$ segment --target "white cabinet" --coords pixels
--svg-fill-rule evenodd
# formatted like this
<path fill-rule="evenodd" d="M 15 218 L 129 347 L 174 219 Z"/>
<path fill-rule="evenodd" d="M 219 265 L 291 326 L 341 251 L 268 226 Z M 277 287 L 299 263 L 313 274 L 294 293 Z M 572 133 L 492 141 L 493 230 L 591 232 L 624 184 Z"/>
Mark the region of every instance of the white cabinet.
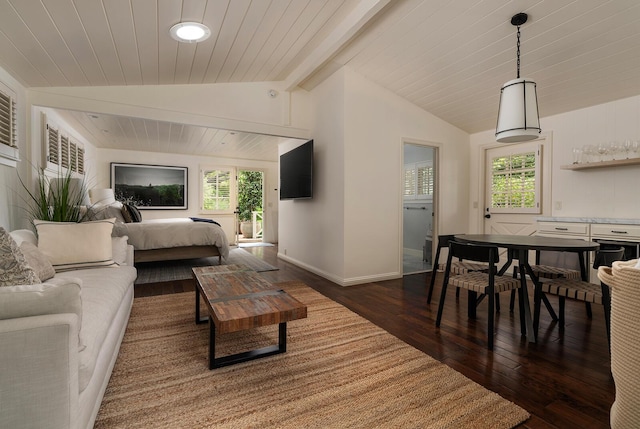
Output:
<path fill-rule="evenodd" d="M 537 236 L 574 239 L 589 241 L 590 227 L 590 223 L 554 222 L 547 222 L 539 221 L 537 225 Z M 580 271 L 579 253 L 569 252 L 565 252 L 543 251 L 540 256 L 540 264 L 565 268 Z M 585 263 L 589 264 L 592 258 L 590 256 Z"/>
<path fill-rule="evenodd" d="M 598 242 L 603 246 L 621 246 L 625 248 L 625 259 L 634 259 L 640 257 L 640 225 L 604 223 L 565 222 L 547 221 L 537 221 L 537 235 L 550 237 L 571 238 Z M 541 263 L 574 269 L 578 259 L 565 254 L 564 258 L 558 255 L 552 260 L 541 260 Z M 590 251 L 590 256 L 587 262 L 590 273 L 590 282 L 598 285 L 597 270 L 592 268 L 595 253 Z"/>

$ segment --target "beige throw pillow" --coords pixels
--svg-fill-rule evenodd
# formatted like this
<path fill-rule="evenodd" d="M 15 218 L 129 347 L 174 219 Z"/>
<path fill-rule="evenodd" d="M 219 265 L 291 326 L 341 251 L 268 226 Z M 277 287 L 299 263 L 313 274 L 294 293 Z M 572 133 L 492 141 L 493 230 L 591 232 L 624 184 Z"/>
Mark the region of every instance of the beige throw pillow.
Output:
<path fill-rule="evenodd" d="M 0 286 L 27 285 L 40 284 L 40 280 L 34 270 L 30 267 L 21 251 L 16 243 L 10 235 L 4 228 L 0 227 Z"/>
<path fill-rule="evenodd" d="M 54 222 L 34 220 L 34 224 L 36 228 L 38 237 L 38 247 L 47 257 L 57 272 L 78 269 L 117 266 L 113 259 L 111 235 L 115 221 L 113 218 L 103 220 L 79 223 L 69 222 Z"/>
<path fill-rule="evenodd" d="M 55 276 L 55 270 L 46 256 L 39 250 L 37 246 L 32 243 L 24 241 L 20 246 L 20 249 L 30 267 L 35 271 L 41 282 L 43 282 Z"/>

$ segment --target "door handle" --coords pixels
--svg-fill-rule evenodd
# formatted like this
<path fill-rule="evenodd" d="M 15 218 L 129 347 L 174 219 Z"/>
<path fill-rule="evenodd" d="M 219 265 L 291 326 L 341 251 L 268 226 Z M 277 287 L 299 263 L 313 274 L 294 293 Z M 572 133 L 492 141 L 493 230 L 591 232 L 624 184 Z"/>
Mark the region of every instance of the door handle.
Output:
<path fill-rule="evenodd" d="M 491 214 L 489 213 L 487 214 L 485 214 L 484 217 L 488 219 L 492 218 L 491 217 Z"/>

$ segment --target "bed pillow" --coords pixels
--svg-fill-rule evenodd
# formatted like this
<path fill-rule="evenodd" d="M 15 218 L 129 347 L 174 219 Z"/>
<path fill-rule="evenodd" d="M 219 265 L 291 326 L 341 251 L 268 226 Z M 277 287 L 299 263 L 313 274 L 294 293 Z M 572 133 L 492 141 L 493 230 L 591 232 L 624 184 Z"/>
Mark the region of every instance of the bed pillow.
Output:
<path fill-rule="evenodd" d="M 116 202 L 109 205 L 96 204 L 88 208 L 87 217 L 90 221 L 107 219 L 114 218 L 119 222 L 127 222 L 123 214 L 123 206 L 121 202 Z"/>
<path fill-rule="evenodd" d="M 123 204 L 121 211 L 122 216 L 123 216 L 125 224 L 126 223 L 132 223 L 133 221 L 127 205 L 125 204 Z"/>
<path fill-rule="evenodd" d="M 28 264 L 24 255 L 20 250 L 18 246 L 11 236 L 4 228 L 0 227 L 0 286 L 29 285 L 37 284 L 41 283 L 35 271 Z"/>
<path fill-rule="evenodd" d="M 41 282 L 43 282 L 55 276 L 55 270 L 46 256 L 38 248 L 34 243 L 24 241 L 19 247 L 29 265 L 36 273 Z"/>
<path fill-rule="evenodd" d="M 33 220 L 36 228 L 38 237 L 38 247 L 47 257 L 57 272 L 76 269 L 95 268 L 113 266 L 117 266 L 113 259 L 111 234 L 115 223 L 115 218 L 80 223 L 68 222 L 53 222 L 38 220 Z"/>

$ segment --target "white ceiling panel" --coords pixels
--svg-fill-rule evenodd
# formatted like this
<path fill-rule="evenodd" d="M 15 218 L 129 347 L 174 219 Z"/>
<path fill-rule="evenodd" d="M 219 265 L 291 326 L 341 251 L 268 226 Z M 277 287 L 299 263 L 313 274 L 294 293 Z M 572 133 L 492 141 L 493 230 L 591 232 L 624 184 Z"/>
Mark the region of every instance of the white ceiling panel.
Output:
<path fill-rule="evenodd" d="M 529 13 L 529 21 L 521 27 L 521 74 L 537 82 L 541 116 L 546 116 L 640 94 L 640 2 L 634 0 L 103 0 L 0 0 L 0 65 L 28 87 L 189 84 L 271 81 L 294 82 L 309 90 L 343 64 L 468 133 L 494 128 L 500 87 L 516 75 L 515 47 L 516 31 L 510 23 L 511 16 L 519 12 Z M 84 112 L 65 113 L 91 132 L 100 147 L 108 147 L 275 160 L 274 138 L 246 134 L 130 118 L 89 118 Z M 212 31 L 210 39 L 197 44 L 180 44 L 167 33 L 172 25 L 187 20 L 206 23 Z"/>

